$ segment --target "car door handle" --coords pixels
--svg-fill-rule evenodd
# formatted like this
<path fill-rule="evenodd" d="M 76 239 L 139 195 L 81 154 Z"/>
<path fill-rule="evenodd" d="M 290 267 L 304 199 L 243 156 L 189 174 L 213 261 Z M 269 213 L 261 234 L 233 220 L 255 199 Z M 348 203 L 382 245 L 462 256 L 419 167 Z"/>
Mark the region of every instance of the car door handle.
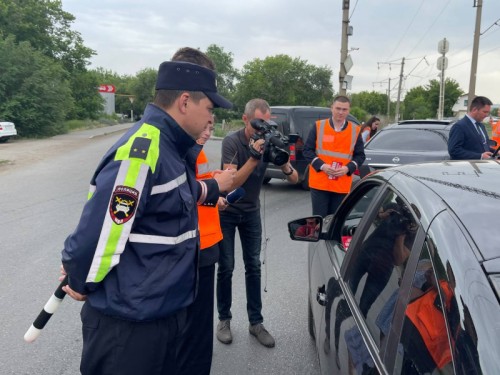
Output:
<path fill-rule="evenodd" d="M 327 302 L 327 297 L 325 289 L 325 285 L 322 286 L 317 289 L 316 299 L 317 301 L 320 305 L 325 306 L 326 306 Z"/>

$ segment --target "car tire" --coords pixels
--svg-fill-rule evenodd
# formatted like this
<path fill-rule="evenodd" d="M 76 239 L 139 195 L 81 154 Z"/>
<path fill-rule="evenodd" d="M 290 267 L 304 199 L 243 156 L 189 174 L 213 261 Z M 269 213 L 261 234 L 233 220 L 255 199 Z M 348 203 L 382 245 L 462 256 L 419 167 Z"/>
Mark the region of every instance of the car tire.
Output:
<path fill-rule="evenodd" d="M 0 138 L 0 143 L 5 143 L 11 138 L 9 137 L 4 137 Z"/>
<path fill-rule="evenodd" d="M 310 298 L 308 298 L 308 329 L 310 336 L 314 339 L 315 339 L 314 322 L 311 305 Z"/>
<path fill-rule="evenodd" d="M 264 177 L 263 184 L 265 185 L 269 183 L 271 179 L 270 177 L 266 177 L 265 179 Z"/>

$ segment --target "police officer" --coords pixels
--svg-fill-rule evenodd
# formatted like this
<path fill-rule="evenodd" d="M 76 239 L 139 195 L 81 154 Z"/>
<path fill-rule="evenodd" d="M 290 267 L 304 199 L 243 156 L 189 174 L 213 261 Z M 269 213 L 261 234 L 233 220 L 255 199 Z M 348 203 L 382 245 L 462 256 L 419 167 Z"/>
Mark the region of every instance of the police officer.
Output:
<path fill-rule="evenodd" d="M 184 62 L 164 62 L 159 66 L 154 103 L 148 105 L 140 122 L 136 124 L 105 154 L 92 179 L 89 197 L 76 230 L 66 239 L 62 256 L 63 266 L 68 275 L 68 286 L 63 289 L 73 298 L 86 301 L 81 312 L 83 331 L 83 349 L 80 369 L 83 374 L 172 374 L 178 373 L 176 357 L 178 340 L 184 329 L 187 306 L 193 302 L 196 291 L 198 254 L 199 250 L 197 204 L 216 204 L 220 190 L 227 190 L 233 179 L 206 180 L 196 183 L 194 162 L 190 163 L 186 156 L 210 121 L 214 107 L 230 108 L 231 104 L 217 93 L 214 71 L 198 65 Z"/>

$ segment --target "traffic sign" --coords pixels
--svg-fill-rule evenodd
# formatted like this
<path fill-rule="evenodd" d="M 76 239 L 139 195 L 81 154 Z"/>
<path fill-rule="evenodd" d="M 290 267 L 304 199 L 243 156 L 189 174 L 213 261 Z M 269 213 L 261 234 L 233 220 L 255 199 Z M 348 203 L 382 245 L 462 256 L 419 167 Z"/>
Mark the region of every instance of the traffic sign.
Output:
<path fill-rule="evenodd" d="M 116 87 L 113 85 L 100 85 L 99 88 L 99 92 L 104 93 L 115 93 L 116 91 Z"/>

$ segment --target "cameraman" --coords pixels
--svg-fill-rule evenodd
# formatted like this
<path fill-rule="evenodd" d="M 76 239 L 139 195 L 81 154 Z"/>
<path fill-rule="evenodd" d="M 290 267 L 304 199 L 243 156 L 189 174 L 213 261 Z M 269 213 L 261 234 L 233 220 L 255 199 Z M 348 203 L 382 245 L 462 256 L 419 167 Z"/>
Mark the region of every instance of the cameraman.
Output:
<path fill-rule="evenodd" d="M 237 228 L 240 237 L 245 268 L 245 280 L 250 334 L 254 335 L 261 344 L 267 347 L 274 347 L 276 341 L 263 326 L 261 291 L 261 268 L 260 257 L 262 237 L 262 228 L 260 214 L 260 203 L 259 196 L 267 165 L 262 159 L 265 145 L 265 139 L 259 139 L 250 122 L 255 119 L 270 121 L 271 111 L 268 103 L 262 99 L 252 99 L 247 103 L 242 117 L 245 127 L 238 131 L 225 137 L 222 143 L 222 157 L 223 169 L 232 168 L 237 169 L 233 184 L 232 189 L 242 186 L 246 192 L 242 199 L 236 203 L 229 205 L 225 210 L 220 212 L 220 219 L 223 235 L 223 239 L 220 244 L 220 253 L 217 276 L 217 303 L 219 319 L 216 336 L 219 341 L 229 345 L 232 341 L 232 336 L 230 328 L 232 295 L 232 276 L 234 268 L 235 234 Z M 289 183 L 297 183 L 298 175 L 288 161 L 280 167 Z"/>

